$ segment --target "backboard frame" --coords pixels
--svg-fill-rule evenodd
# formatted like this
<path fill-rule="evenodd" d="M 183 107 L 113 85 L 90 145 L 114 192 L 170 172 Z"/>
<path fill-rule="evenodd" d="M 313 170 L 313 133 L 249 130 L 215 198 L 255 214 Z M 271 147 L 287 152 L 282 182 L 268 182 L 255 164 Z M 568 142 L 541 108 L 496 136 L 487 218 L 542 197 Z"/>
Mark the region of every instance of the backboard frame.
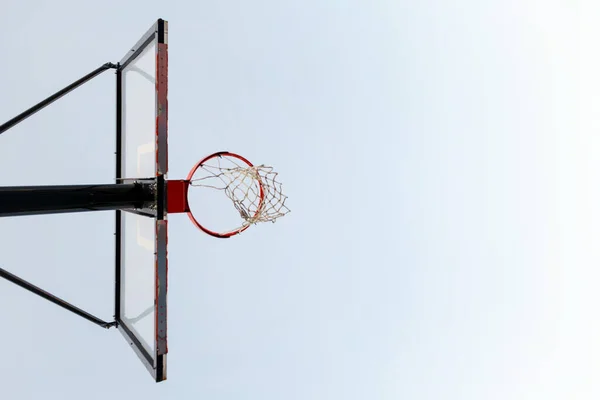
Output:
<path fill-rule="evenodd" d="M 166 357 L 168 351 L 167 342 L 167 275 L 168 271 L 167 248 L 168 233 L 166 187 L 168 167 L 168 104 L 167 100 L 168 90 L 168 22 L 160 18 L 140 39 L 123 58 L 118 65 L 116 74 L 117 78 L 116 131 L 116 182 L 120 184 L 133 181 L 126 179 L 131 177 L 123 176 L 124 145 L 123 114 L 124 105 L 123 73 L 127 66 L 154 43 L 156 48 L 156 113 L 155 175 L 143 178 L 156 182 L 156 200 L 152 207 L 139 210 L 116 211 L 115 274 L 115 319 L 119 330 L 157 382 L 165 380 L 167 368 Z M 124 320 L 122 303 L 123 299 L 123 254 L 122 219 L 125 212 L 133 212 L 146 218 L 152 218 L 155 222 L 155 261 L 154 282 L 155 286 L 154 303 L 154 351 L 150 353 Z"/>

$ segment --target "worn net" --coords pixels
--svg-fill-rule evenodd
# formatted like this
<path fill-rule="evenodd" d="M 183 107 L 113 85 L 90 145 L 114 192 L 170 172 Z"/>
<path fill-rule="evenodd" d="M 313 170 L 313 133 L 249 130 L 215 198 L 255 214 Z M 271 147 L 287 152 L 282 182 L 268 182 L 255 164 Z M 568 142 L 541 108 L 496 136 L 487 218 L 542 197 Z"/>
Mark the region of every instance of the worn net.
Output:
<path fill-rule="evenodd" d="M 290 212 L 285 203 L 287 196 L 282 193 L 282 185 L 277 179 L 278 173 L 274 171 L 272 167 L 263 165 L 255 166 L 241 165 L 229 157 L 224 157 L 230 165 L 223 166 L 224 162 L 221 157 L 217 157 L 215 165 L 204 165 L 200 167 L 206 175 L 190 180 L 190 185 L 215 189 L 223 191 L 232 202 L 244 222 L 241 228 L 261 222 L 272 222 Z"/>

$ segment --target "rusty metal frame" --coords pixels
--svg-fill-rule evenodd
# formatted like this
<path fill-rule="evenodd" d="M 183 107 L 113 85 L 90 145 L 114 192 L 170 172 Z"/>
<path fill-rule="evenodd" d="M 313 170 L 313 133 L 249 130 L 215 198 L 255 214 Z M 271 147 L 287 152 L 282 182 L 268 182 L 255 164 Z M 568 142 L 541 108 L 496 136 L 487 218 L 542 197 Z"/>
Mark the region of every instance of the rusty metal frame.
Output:
<path fill-rule="evenodd" d="M 123 71 L 152 43 L 156 43 L 156 175 L 152 178 L 156 184 L 156 210 L 138 210 L 116 211 L 115 276 L 115 317 L 118 328 L 139 358 L 157 382 L 166 380 L 167 332 L 167 195 L 166 191 L 168 166 L 167 153 L 167 144 L 168 106 L 167 99 L 168 77 L 168 22 L 160 18 L 119 62 L 117 69 L 117 83 L 116 138 L 117 146 L 116 169 L 116 182 L 127 183 L 127 177 L 123 176 L 123 154 L 125 150 L 123 144 L 123 100 L 124 84 Z M 156 224 L 155 241 L 156 250 L 155 261 L 155 334 L 154 351 L 150 352 L 137 336 L 135 330 L 123 320 L 122 267 L 122 218 L 125 211 L 155 219 Z"/>

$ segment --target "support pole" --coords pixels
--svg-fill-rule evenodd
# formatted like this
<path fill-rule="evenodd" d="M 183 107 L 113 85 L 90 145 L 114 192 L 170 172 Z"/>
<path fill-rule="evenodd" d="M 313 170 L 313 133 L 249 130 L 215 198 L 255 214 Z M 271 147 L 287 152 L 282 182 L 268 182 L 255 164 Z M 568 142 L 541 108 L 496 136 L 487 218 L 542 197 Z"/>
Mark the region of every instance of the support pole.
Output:
<path fill-rule="evenodd" d="M 155 185 L 154 181 L 120 184 L 88 185 L 48 186 L 30 186 L 0 187 L 0 217 L 79 212 L 109 210 L 140 209 L 155 202 Z"/>

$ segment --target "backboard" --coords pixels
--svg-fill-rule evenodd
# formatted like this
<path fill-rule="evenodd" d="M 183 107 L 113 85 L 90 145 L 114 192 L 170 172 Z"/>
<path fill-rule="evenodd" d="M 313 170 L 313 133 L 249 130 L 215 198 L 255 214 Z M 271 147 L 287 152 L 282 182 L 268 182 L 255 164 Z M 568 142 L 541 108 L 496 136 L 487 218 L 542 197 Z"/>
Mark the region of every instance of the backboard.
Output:
<path fill-rule="evenodd" d="M 158 383 L 166 379 L 167 331 L 167 218 L 166 203 L 168 106 L 167 102 L 168 64 L 167 22 L 159 19 L 130 50 L 120 62 L 117 69 L 117 183 L 148 180 L 156 184 L 156 197 L 153 203 L 142 209 L 116 212 L 116 282 L 115 317 L 118 328 L 143 363 Z"/>

